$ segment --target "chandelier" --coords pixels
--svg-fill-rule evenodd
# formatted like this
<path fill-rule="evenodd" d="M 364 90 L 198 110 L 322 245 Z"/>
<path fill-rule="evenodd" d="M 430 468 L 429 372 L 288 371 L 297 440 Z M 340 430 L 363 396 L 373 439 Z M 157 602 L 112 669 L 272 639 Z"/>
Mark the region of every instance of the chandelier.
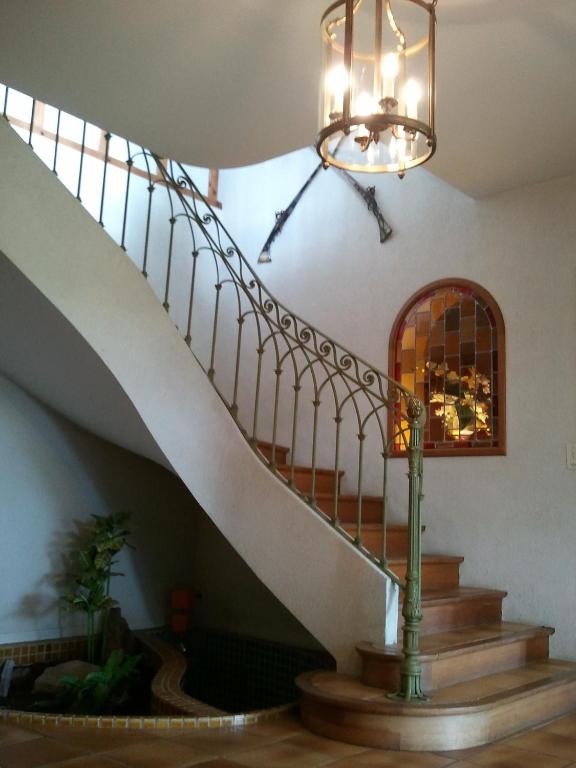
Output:
<path fill-rule="evenodd" d="M 324 57 L 321 92 L 321 129 L 318 135 L 316 148 L 326 167 L 333 165 L 349 171 L 380 173 L 398 173 L 402 179 L 406 170 L 426 162 L 435 153 L 436 139 L 434 128 L 435 88 L 435 52 L 436 0 L 336 0 L 322 16 L 321 28 Z"/>

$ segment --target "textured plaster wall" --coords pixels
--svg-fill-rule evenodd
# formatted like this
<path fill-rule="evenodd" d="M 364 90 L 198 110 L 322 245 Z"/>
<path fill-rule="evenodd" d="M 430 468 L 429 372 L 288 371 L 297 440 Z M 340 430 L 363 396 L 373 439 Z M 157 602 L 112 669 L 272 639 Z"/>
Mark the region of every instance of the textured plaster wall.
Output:
<path fill-rule="evenodd" d="M 307 192 L 272 249 L 272 264 L 257 267 L 258 273 L 280 301 L 386 372 L 389 332 L 399 308 L 420 286 L 451 275 L 479 282 L 492 293 L 503 311 L 507 335 L 508 455 L 501 457 L 427 459 L 425 463 L 425 551 L 465 555 L 462 583 L 508 589 L 505 617 L 557 627 L 552 652 L 561 657 L 576 659 L 576 636 L 573 607 L 576 603 L 576 472 L 566 469 L 566 443 L 576 442 L 576 216 L 576 177 L 566 178 L 475 201 L 449 187 L 421 169 L 403 179 L 358 177 L 363 184 L 376 184 L 378 201 L 395 234 L 384 246 L 379 244 L 376 222 L 351 187 L 331 170 L 320 175 Z M 253 265 L 273 224 L 275 212 L 284 209 L 315 166 L 317 157 L 308 149 L 256 166 L 221 173 L 224 221 Z M 393 462 L 395 474 L 405 470 Z"/>

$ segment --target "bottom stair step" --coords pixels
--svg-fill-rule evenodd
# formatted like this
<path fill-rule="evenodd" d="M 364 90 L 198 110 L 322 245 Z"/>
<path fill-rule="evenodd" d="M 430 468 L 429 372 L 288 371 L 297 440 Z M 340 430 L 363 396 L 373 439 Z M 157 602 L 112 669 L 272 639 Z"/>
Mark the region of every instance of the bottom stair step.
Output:
<path fill-rule="evenodd" d="M 495 623 L 462 628 L 422 637 L 420 641 L 423 691 L 429 692 L 462 682 L 476 679 L 483 676 L 487 669 L 494 673 L 516 668 L 532 661 L 546 659 L 548 655 L 549 637 L 555 632 L 551 628 L 512 623 Z M 361 643 L 356 647 L 362 658 L 362 681 L 365 685 L 390 690 L 397 690 L 400 682 L 400 665 L 403 658 L 401 645 L 387 646 L 370 643 Z"/>
<path fill-rule="evenodd" d="M 407 703 L 390 700 L 382 689 L 370 687 L 351 677 L 332 672 L 311 672 L 298 676 L 296 683 L 300 691 L 302 720 L 306 728 L 321 736 L 367 747 L 412 751 L 445 751 L 466 749 L 488 744 L 572 711 L 576 709 L 576 663 L 551 660 L 545 660 L 528 664 L 517 669 L 488 676 L 442 689 L 426 702 Z"/>

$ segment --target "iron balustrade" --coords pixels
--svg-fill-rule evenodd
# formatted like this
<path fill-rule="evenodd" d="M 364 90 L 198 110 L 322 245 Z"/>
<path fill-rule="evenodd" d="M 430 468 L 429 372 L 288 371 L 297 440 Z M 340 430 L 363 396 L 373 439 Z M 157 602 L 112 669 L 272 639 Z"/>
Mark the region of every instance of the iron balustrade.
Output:
<path fill-rule="evenodd" d="M 424 698 L 420 686 L 419 636 L 421 616 L 421 554 L 422 444 L 425 406 L 413 393 L 341 345 L 285 307 L 267 290 L 193 180 L 193 171 L 183 164 L 163 159 L 146 149 L 101 130 L 99 147 L 89 146 L 88 133 L 94 127 L 82 120 L 76 124 L 76 139 L 61 134 L 65 113 L 58 109 L 54 131 L 46 130 L 39 116 L 40 103 L 32 99 L 29 118 L 10 115 L 10 88 L 4 88 L 3 115 L 101 225 L 131 257 L 152 287 L 253 449 L 269 469 L 364 556 L 372 561 L 404 592 L 403 659 L 399 697 L 407 700 Z M 405 579 L 389 563 L 387 529 L 389 523 L 390 459 L 399 446 L 408 465 L 408 486 L 404 491 L 408 528 L 408 549 Z M 365 533 L 375 522 L 365 523 L 364 507 L 377 503 L 381 538 L 378 557 L 365 546 Z M 340 477 L 345 469 L 354 477 L 352 522 L 342 522 L 340 511 L 345 498 Z M 303 491 L 298 486 L 303 470 L 296 458 L 307 461 L 309 485 Z M 283 444 L 291 450 L 289 463 L 278 460 L 286 455 Z M 258 447 L 265 438 L 269 446 L 264 452 Z M 350 519 L 350 494 L 346 500 Z M 369 497 L 367 490 L 381 495 Z"/>

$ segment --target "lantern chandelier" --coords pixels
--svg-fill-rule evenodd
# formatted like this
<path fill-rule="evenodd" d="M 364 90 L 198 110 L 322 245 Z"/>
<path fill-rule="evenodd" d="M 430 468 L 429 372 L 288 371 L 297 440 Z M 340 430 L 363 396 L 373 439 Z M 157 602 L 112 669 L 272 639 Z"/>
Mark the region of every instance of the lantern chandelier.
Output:
<path fill-rule="evenodd" d="M 324 63 L 321 92 L 321 127 L 316 146 L 325 166 L 333 165 L 349 171 L 380 173 L 398 173 L 402 179 L 406 170 L 426 162 L 435 153 L 436 139 L 434 128 L 435 90 L 435 52 L 436 0 L 337 0 L 324 13 L 321 23 Z M 408 35 L 417 42 L 408 44 Z"/>

